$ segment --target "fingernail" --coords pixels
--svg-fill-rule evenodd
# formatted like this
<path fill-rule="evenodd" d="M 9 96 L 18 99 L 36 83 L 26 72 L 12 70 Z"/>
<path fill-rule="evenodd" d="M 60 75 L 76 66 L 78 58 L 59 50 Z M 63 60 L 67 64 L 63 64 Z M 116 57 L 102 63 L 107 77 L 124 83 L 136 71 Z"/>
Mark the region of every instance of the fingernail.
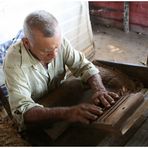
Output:
<path fill-rule="evenodd" d="M 112 106 L 108 105 L 107 105 L 108 108 Z"/>
<path fill-rule="evenodd" d="M 119 96 L 117 93 L 116 95 L 117 99 Z"/>
<path fill-rule="evenodd" d="M 116 101 L 111 101 L 112 104 L 116 103 L 114 102 Z"/>

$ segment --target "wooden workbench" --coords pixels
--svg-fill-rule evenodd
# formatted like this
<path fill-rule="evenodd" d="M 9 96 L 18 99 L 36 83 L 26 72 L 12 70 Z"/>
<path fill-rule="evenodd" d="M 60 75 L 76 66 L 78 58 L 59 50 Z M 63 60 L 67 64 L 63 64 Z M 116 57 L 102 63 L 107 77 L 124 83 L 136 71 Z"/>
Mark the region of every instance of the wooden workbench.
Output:
<path fill-rule="evenodd" d="M 106 132 L 102 130 L 96 129 L 95 127 L 86 125 L 77 124 L 73 124 L 66 129 L 58 138 L 49 142 L 49 145 L 56 146 L 148 146 L 148 117 L 147 113 L 148 103 L 148 89 L 146 89 L 145 92 L 145 101 L 143 105 L 130 117 L 128 121 L 132 120 L 136 120 L 135 124 L 123 135 L 120 135 Z M 138 117 L 138 114 L 142 114 L 140 118 L 135 118 Z M 129 121 L 128 124 L 130 123 Z"/>

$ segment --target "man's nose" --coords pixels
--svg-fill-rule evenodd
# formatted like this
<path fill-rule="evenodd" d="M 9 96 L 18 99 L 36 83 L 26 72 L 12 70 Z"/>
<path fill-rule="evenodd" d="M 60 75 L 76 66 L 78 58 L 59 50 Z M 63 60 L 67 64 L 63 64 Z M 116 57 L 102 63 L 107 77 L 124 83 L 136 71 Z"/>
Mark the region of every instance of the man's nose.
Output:
<path fill-rule="evenodd" d="M 49 53 L 47 54 L 54 57 L 57 55 L 58 49 L 59 48 L 57 48 L 53 50 Z"/>

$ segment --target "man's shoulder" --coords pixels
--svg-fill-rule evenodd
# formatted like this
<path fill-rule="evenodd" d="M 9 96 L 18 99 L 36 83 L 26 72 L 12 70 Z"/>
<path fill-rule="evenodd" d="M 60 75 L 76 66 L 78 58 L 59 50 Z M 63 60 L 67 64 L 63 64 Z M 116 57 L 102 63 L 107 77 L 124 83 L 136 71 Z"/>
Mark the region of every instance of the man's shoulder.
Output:
<path fill-rule="evenodd" d="M 66 37 L 62 37 L 62 48 L 67 49 L 72 47 L 70 42 Z"/>
<path fill-rule="evenodd" d="M 69 44 L 69 40 L 64 36 L 63 38 L 62 36 L 62 44 L 65 45 Z"/>
<path fill-rule="evenodd" d="M 22 42 L 20 41 L 18 42 L 17 42 L 9 47 L 9 48 L 7 52 L 6 56 L 4 60 L 6 66 L 11 66 L 12 67 L 16 66 L 20 66 L 21 62 L 21 50 Z"/>

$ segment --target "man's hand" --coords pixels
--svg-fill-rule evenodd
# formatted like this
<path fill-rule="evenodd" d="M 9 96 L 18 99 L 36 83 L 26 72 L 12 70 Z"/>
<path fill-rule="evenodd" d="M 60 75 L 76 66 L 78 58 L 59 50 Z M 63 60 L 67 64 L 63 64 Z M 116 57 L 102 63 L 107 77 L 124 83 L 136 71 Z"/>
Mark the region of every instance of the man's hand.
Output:
<path fill-rule="evenodd" d="M 93 104 L 89 104 L 83 103 L 84 104 L 80 104 L 75 106 L 70 107 L 68 112 L 67 113 L 67 118 L 66 120 L 70 122 L 78 122 L 87 124 L 91 123 L 91 122 L 96 120 L 103 112 L 101 108 Z"/>
<path fill-rule="evenodd" d="M 99 74 L 95 74 L 97 75 L 93 75 L 90 79 L 89 77 L 88 82 L 90 84 L 91 88 L 92 89 L 94 94 L 93 93 L 92 99 L 95 105 L 99 105 L 101 102 L 105 108 L 109 108 L 112 104 L 114 104 L 116 99 L 120 97 L 115 93 L 111 92 L 109 92 L 107 91 L 102 82 L 102 80 Z"/>
<path fill-rule="evenodd" d="M 111 105 L 115 103 L 115 101 L 118 97 L 118 95 L 117 94 L 113 92 L 109 92 L 105 90 L 98 90 L 100 91 L 96 91 L 92 97 L 92 99 L 95 105 L 100 105 L 100 103 L 102 103 L 104 107 L 108 108 L 112 106 Z"/>
<path fill-rule="evenodd" d="M 88 104 L 85 103 L 74 106 L 68 107 L 54 107 L 50 108 L 46 107 L 34 107 L 26 112 L 24 114 L 24 120 L 26 125 L 30 126 L 34 125 L 35 126 L 41 126 L 42 124 L 46 124 L 50 122 L 53 123 L 59 121 L 77 122 L 88 124 L 97 119 L 103 112 L 101 108 L 93 104 Z"/>

